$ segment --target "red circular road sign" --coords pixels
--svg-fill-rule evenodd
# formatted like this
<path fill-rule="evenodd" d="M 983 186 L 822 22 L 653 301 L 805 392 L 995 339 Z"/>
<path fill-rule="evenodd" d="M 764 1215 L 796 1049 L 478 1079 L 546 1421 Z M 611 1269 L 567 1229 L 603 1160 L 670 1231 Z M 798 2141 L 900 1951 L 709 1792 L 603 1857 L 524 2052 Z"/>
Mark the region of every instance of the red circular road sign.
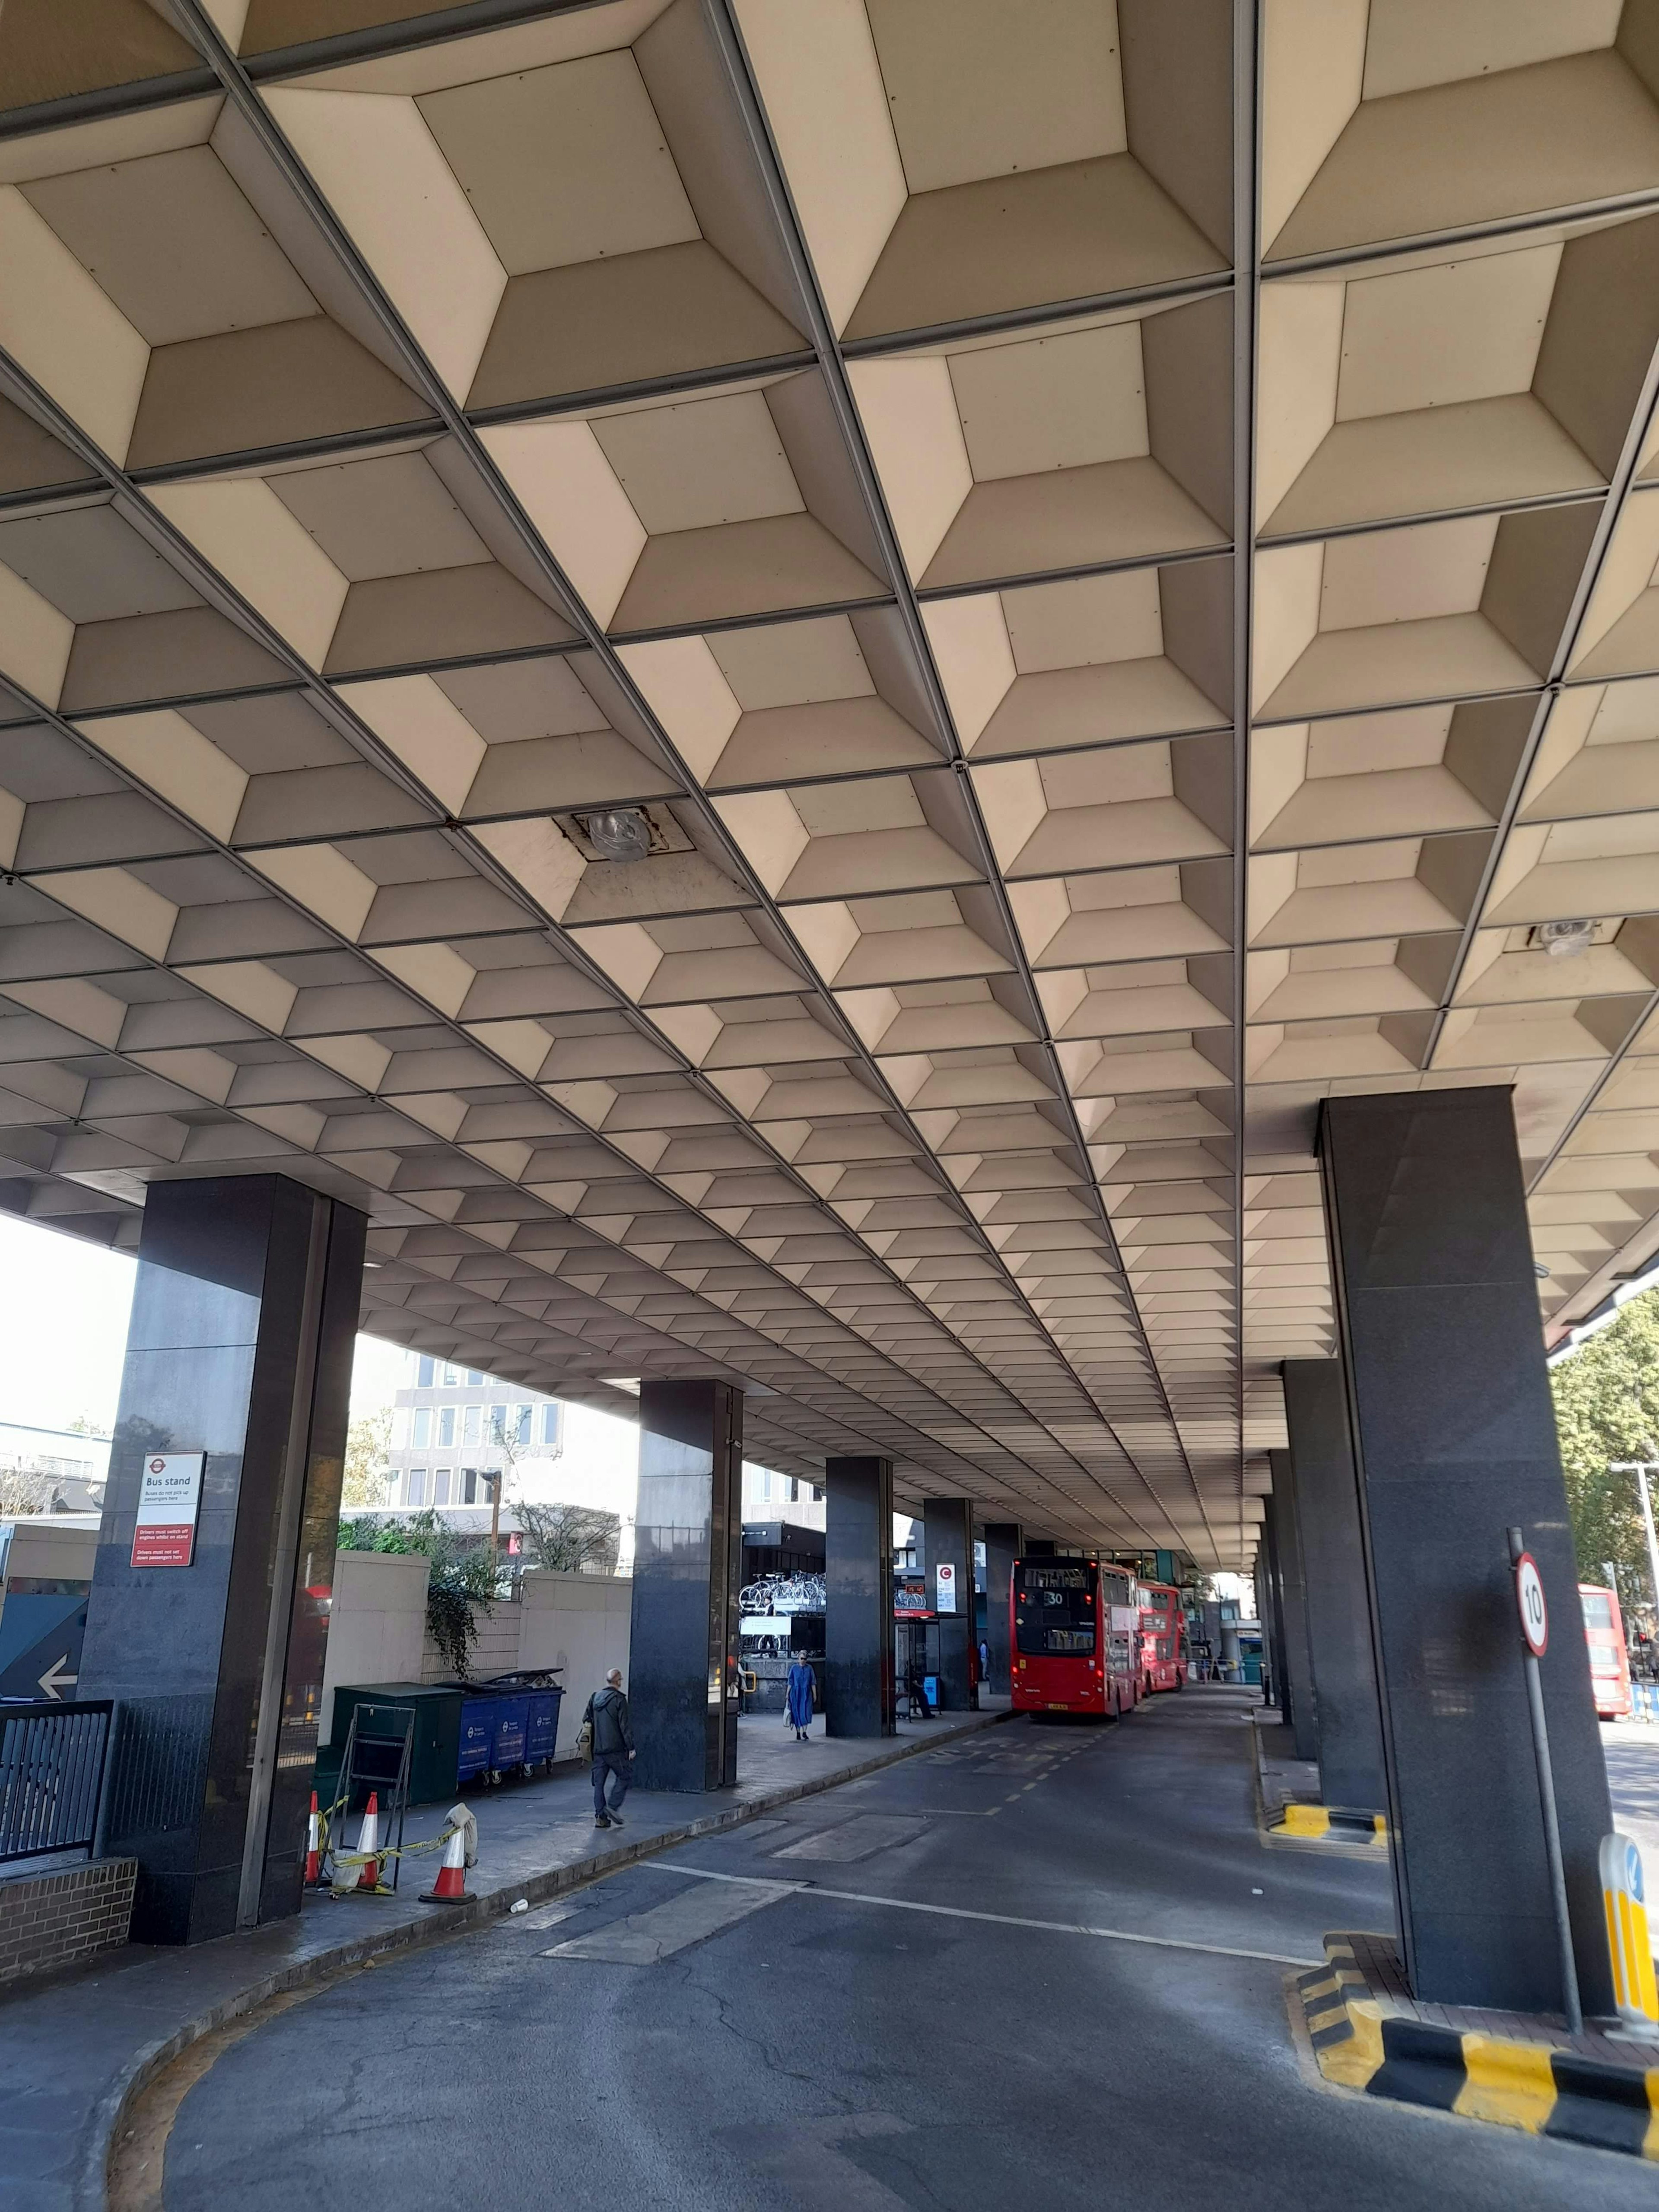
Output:
<path fill-rule="evenodd" d="M 1548 1648 L 1547 1608 L 1540 1574 L 1530 1553 L 1522 1553 L 1515 1564 L 1515 1586 L 1516 1603 L 1523 1637 L 1530 1651 L 1540 1658 Z"/>

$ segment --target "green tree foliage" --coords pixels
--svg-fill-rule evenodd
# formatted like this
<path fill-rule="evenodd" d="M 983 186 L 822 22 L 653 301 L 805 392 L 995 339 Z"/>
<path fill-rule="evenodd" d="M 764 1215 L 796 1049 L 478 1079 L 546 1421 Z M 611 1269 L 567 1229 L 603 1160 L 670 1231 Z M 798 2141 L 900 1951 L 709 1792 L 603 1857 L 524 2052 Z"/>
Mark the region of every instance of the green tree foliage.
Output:
<path fill-rule="evenodd" d="M 392 1415 L 391 1407 L 384 1407 L 350 1420 L 344 1456 L 341 1503 L 351 1506 L 377 1506 L 386 1504 Z"/>
<path fill-rule="evenodd" d="M 430 1510 L 403 1519 L 389 1520 L 369 1515 L 340 1523 L 339 1548 L 424 1555 L 429 1563 L 427 1607 L 427 1627 L 445 1661 L 458 1676 L 466 1677 L 477 1629 L 473 1607 L 488 1604 L 497 1594 L 497 1569 L 489 1546 L 449 1528 Z"/>
<path fill-rule="evenodd" d="M 1634 1476 L 1609 1471 L 1609 1462 L 1659 1459 L 1659 1294 L 1650 1292 L 1626 1303 L 1617 1318 L 1551 1370 L 1558 1429 L 1580 1580 L 1598 1583 L 1606 1581 L 1606 1562 L 1615 1564 L 1622 1592 L 1645 1607 L 1651 1603 L 1650 1577 Z"/>

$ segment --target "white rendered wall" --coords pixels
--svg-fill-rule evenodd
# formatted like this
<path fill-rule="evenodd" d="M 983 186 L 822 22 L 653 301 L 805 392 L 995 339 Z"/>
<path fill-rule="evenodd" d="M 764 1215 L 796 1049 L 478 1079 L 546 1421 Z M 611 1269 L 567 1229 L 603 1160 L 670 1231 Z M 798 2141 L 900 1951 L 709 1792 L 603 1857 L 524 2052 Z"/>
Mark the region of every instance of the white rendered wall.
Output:
<path fill-rule="evenodd" d="M 341 1550 L 337 1554 L 324 1676 L 320 1742 L 330 1742 L 335 1686 L 421 1680 L 428 1562 L 420 1555 Z"/>
<path fill-rule="evenodd" d="M 631 1579 L 527 1569 L 522 1578 L 519 1664 L 524 1668 L 558 1666 L 563 1693 L 556 1755 L 570 1757 L 588 1697 L 603 1684 L 610 1668 L 619 1668 L 627 1674 L 631 1622 Z"/>

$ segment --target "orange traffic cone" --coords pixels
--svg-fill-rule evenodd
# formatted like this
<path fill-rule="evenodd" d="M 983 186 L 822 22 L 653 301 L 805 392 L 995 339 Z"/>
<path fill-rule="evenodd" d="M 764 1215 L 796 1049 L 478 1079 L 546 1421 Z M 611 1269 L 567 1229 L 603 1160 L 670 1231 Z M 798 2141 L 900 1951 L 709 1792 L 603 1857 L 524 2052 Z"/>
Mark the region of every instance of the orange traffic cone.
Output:
<path fill-rule="evenodd" d="M 470 1901 L 470 1894 L 465 1888 L 465 1831 L 458 1826 L 450 1832 L 438 1875 L 433 1890 L 421 1894 L 420 1901 L 427 1903 L 446 1903 Z"/>
<path fill-rule="evenodd" d="M 321 1825 L 317 1793 L 313 1790 L 311 1795 L 303 1881 L 306 1887 L 326 1887 L 321 1870 Z"/>
<path fill-rule="evenodd" d="M 378 1792 L 371 1792 L 363 1820 L 357 1849 L 365 1857 L 356 1887 L 360 1891 L 376 1892 L 380 1887 L 380 1865 L 378 1855 Z"/>

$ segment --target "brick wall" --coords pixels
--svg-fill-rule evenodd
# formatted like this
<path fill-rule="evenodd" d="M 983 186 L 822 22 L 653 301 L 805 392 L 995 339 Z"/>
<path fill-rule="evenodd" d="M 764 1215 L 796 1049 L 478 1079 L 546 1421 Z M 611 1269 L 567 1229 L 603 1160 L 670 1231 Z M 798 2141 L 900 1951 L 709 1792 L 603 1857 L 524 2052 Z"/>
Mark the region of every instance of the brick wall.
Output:
<path fill-rule="evenodd" d="M 0 1879 L 0 1985 L 71 1966 L 128 1941 L 137 1862 L 128 1858 L 82 1863 L 50 1874 Z"/>

